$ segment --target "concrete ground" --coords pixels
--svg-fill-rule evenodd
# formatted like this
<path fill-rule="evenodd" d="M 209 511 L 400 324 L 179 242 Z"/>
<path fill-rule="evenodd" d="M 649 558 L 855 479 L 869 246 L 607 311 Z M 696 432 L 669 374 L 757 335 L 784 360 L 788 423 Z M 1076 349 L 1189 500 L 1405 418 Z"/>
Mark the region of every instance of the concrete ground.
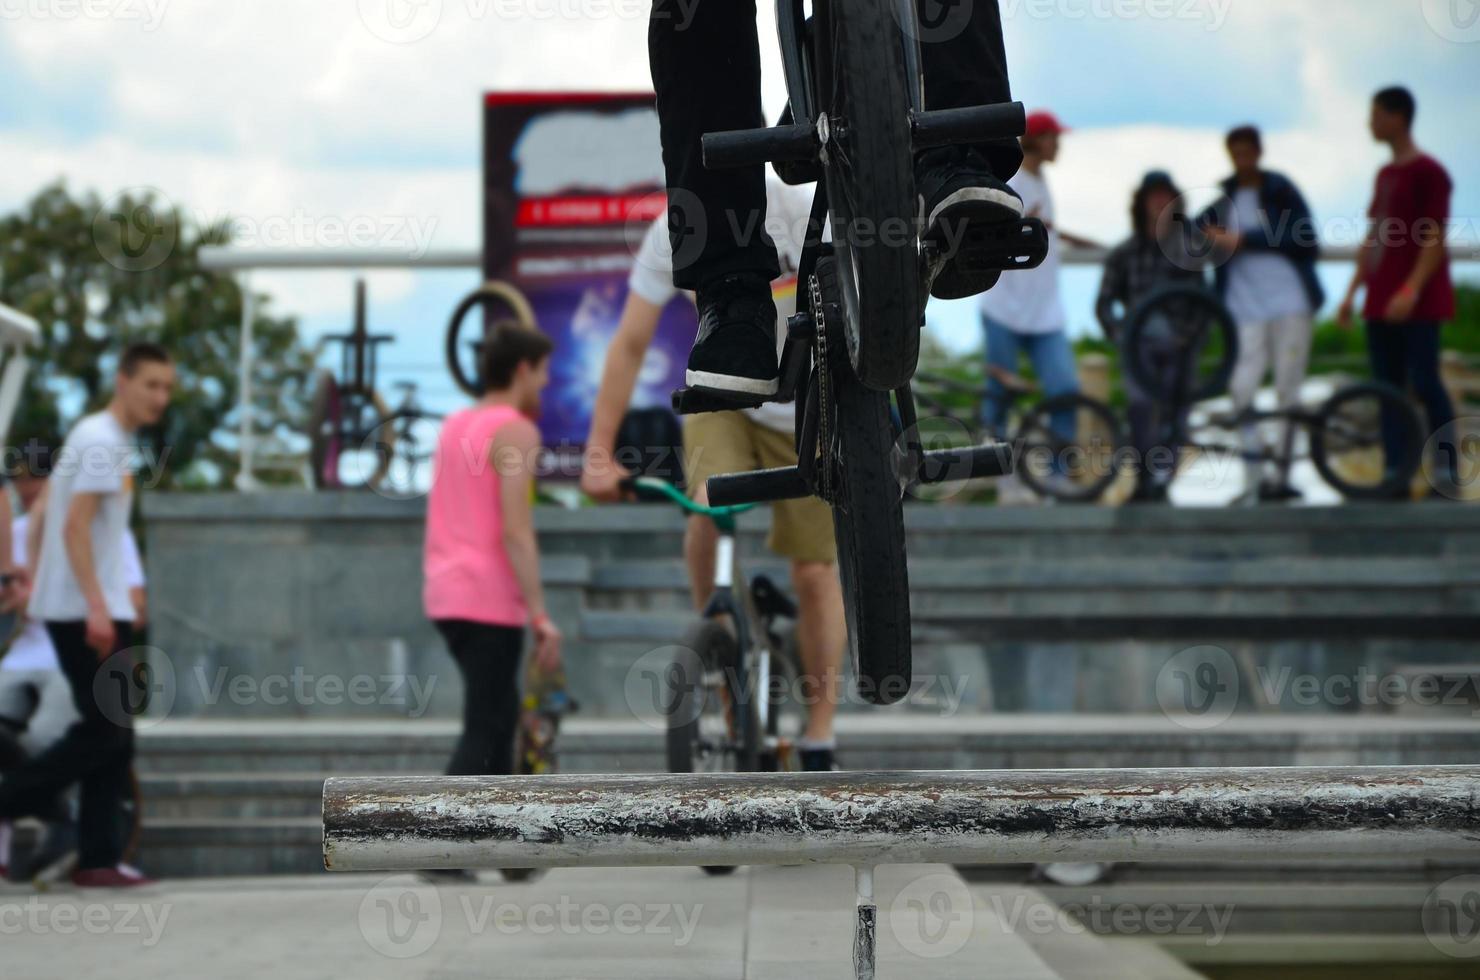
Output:
<path fill-rule="evenodd" d="M 70 980 L 91 975 L 123 980 L 210 976 L 214 980 L 504 980 L 575 978 L 846 980 L 852 976 L 853 874 L 844 867 L 741 869 L 727 877 L 708 877 L 694 869 L 557 871 L 520 886 L 486 873 L 476 885 L 430 887 L 410 875 L 182 880 L 128 893 L 0 887 L 0 980 Z M 880 868 L 877 879 L 879 980 L 919 980 L 990 975 L 996 980 L 1192 980 L 1196 975 L 1150 945 L 1109 945 L 1066 923 L 1052 906 L 1031 890 L 1008 886 L 969 886 L 948 866 Z"/>

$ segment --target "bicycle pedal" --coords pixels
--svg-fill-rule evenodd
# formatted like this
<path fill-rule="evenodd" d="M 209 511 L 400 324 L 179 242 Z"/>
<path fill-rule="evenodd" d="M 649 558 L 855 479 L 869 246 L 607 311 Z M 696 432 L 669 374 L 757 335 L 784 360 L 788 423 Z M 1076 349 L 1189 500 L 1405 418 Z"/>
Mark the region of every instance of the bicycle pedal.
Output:
<path fill-rule="evenodd" d="M 772 400 L 766 396 L 719 392 L 709 389 L 682 387 L 673 392 L 672 403 L 674 412 L 681 416 L 697 415 L 757 408 Z"/>
<path fill-rule="evenodd" d="M 974 225 L 967 230 L 958 246 L 959 254 L 957 261 L 961 267 L 972 270 L 1024 270 L 1038 267 L 1046 259 L 1049 246 L 1048 230 L 1040 219 L 1026 219 L 1019 224 Z"/>

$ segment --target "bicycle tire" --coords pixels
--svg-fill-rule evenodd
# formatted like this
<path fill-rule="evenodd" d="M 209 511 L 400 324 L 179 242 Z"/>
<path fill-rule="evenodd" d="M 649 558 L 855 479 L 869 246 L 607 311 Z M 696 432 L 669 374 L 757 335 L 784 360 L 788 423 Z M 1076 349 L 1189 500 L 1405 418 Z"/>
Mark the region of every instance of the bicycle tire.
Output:
<path fill-rule="evenodd" d="M 1230 312 L 1217 296 L 1203 287 L 1182 285 L 1158 289 L 1137 305 L 1128 318 L 1124 341 L 1126 369 L 1142 390 L 1161 401 L 1195 403 L 1216 397 L 1226 392 L 1237 361 L 1239 348 L 1237 327 Z M 1211 329 L 1196 325 L 1184 329 L 1179 326 L 1174 342 L 1179 349 L 1190 352 L 1209 343 L 1221 344 L 1221 351 L 1212 370 L 1186 393 L 1175 391 L 1168 386 L 1166 377 L 1153 370 L 1146 354 L 1150 326 L 1156 318 L 1152 315 L 1167 307 L 1175 311 L 1166 319 L 1175 324 L 1177 320 L 1190 321 L 1194 313 L 1203 313 Z"/>
<path fill-rule="evenodd" d="M 837 486 L 832 508 L 850 651 L 860 696 L 877 705 L 894 704 L 907 695 L 912 677 L 911 623 L 903 512 L 903 484 L 897 473 L 897 448 L 889 395 L 866 387 L 854 375 L 846 357 L 836 349 L 837 326 L 827 324 L 830 364 L 816 368 L 829 371 Z M 838 286 L 835 258 L 826 258 L 818 262 L 816 273 L 825 307 L 836 302 Z"/>
<path fill-rule="evenodd" d="M 702 735 L 702 719 L 706 710 L 717 707 L 722 709 L 726 718 L 728 736 L 735 741 L 736 705 L 747 703 L 742 699 L 738 699 L 731 688 L 739 655 L 735 637 L 723 623 L 713 619 L 701 619 L 691 625 L 678 645 L 694 656 L 676 656 L 668 678 L 670 698 L 662 705 L 667 721 L 665 743 L 668 772 L 690 774 L 700 771 L 696 764 L 696 747 Z M 704 673 L 716 669 L 723 670 L 726 678 L 723 688 L 717 691 L 706 687 Z M 728 875 L 736 870 L 734 866 L 701 866 L 705 874 L 712 876 Z M 744 768 L 744 753 L 735 753 L 736 764 L 730 771 L 751 771 Z M 710 705 L 709 698 L 722 693 L 724 705 Z M 723 770 L 705 769 L 710 772 Z"/>
<path fill-rule="evenodd" d="M 1078 393 L 1045 400 L 1035 405 L 1023 416 L 1013 443 L 1019 452 L 1015 470 L 1027 486 L 1040 496 L 1068 503 L 1091 503 L 1099 500 L 1120 475 L 1118 464 L 1121 448 L 1126 444 L 1119 422 L 1109 405 Z M 1048 480 L 1032 457 L 1039 446 L 1050 450 L 1067 465 L 1071 482 Z M 1076 414 L 1077 430 L 1074 440 L 1066 443 L 1050 429 L 1053 415 L 1071 410 Z M 1084 431 L 1087 412 L 1091 429 L 1102 434 L 1105 447 L 1083 447 L 1078 434 Z M 1084 471 L 1068 456 L 1076 448 L 1087 462 Z"/>
<path fill-rule="evenodd" d="M 337 480 L 330 477 L 336 468 L 340 446 L 337 434 L 337 423 L 339 408 L 338 384 L 332 373 L 322 370 L 318 375 L 310 404 L 308 430 L 310 439 L 309 456 L 311 487 L 316 490 L 337 489 Z"/>
<path fill-rule="evenodd" d="M 1324 480 L 1348 499 L 1389 499 L 1406 497 L 1421 466 L 1425 439 L 1422 423 L 1415 409 L 1396 388 L 1381 382 L 1364 382 L 1340 390 L 1321 407 L 1310 433 L 1312 462 Z M 1362 438 L 1373 446 L 1382 447 L 1381 418 L 1388 411 L 1401 432 L 1405 453 L 1395 462 L 1383 459 L 1381 466 L 1382 476 L 1377 482 L 1366 484 L 1354 482 L 1337 462 L 1335 457 L 1352 452 L 1351 440 L 1342 430 L 1350 427 L 1338 424 L 1338 420 L 1346 421 L 1343 412 L 1363 399 L 1373 399 L 1379 428 L 1364 433 Z M 1358 421 L 1374 421 L 1370 410 L 1357 412 Z"/>
<path fill-rule="evenodd" d="M 442 416 L 417 409 L 399 409 L 383 417 L 376 429 L 391 432 L 384 467 L 372 486 L 379 494 L 396 499 L 408 499 L 422 496 L 426 491 L 415 482 L 422 470 L 435 468 L 435 439 L 429 431 L 427 440 L 417 439 L 410 428 L 402 432 L 400 425 L 404 422 L 408 427 L 420 423 L 437 423 L 443 420 Z M 401 464 L 407 470 L 399 484 L 393 484 L 390 479 L 397 464 Z"/>
<path fill-rule="evenodd" d="M 902 31 L 888 0 L 853 0 L 818 5 L 816 33 L 819 103 L 829 122 L 823 169 L 832 227 L 833 252 L 839 263 L 840 290 L 847 326 L 845 333 L 850 364 L 864 386 L 890 393 L 910 381 L 918 364 L 925 295 L 920 272 L 917 201 Z"/>
<path fill-rule="evenodd" d="M 466 371 L 458 355 L 460 335 L 467 316 L 476 306 L 495 300 L 505 304 L 513 314 L 513 318 L 519 325 L 528 329 L 538 329 L 538 323 L 532 307 L 522 292 L 512 284 L 491 279 L 465 297 L 455 310 L 450 320 L 445 340 L 445 354 L 448 367 L 455 382 L 463 392 L 473 397 L 481 397 L 480 380 Z"/>

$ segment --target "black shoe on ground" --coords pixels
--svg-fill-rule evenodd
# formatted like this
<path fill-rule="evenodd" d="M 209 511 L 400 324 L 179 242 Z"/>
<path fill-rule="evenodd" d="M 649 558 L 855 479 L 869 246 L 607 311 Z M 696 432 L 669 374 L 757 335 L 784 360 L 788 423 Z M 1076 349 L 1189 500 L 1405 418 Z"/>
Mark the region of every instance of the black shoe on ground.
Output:
<path fill-rule="evenodd" d="M 1304 496 L 1301 492 L 1289 484 L 1280 482 L 1267 481 L 1261 483 L 1258 489 L 1258 499 L 1265 503 L 1289 503 L 1303 500 Z"/>
<path fill-rule="evenodd" d="M 760 275 L 732 275 L 697 290 L 697 303 L 700 321 L 698 335 L 688 361 L 686 384 L 691 388 L 743 397 L 762 398 L 775 395 L 780 387 L 776 335 L 776 310 L 769 283 Z"/>
<path fill-rule="evenodd" d="M 839 771 L 841 767 L 837 763 L 835 748 L 819 748 L 817 749 L 800 749 L 799 754 L 802 772 L 830 772 Z"/>
<path fill-rule="evenodd" d="M 985 292 L 995 286 L 1001 274 L 999 269 L 968 268 L 960 259 L 960 244 L 974 227 L 1022 222 L 1023 204 L 1019 194 L 993 174 L 983 157 L 973 149 L 949 147 L 923 153 L 917 162 L 916 181 L 924 223 L 923 241 L 936 243 L 942 250 L 942 257 L 930 271 L 929 285 L 932 296 L 939 299 L 959 299 Z"/>

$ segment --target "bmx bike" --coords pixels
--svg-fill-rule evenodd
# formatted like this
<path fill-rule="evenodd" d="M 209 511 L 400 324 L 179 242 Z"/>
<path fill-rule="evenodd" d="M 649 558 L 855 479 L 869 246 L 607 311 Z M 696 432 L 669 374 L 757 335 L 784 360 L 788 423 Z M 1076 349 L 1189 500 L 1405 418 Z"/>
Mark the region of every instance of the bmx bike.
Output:
<path fill-rule="evenodd" d="M 440 416 L 423 410 L 417 400 L 417 386 L 409 381 L 396 384 L 403 397 L 394 407 L 387 404 L 377 389 L 377 353 L 380 346 L 396 339 L 391 335 L 370 335 L 367 324 L 365 283 L 356 282 L 354 324 L 350 333 L 325 337 L 325 342 L 341 345 L 340 372 L 321 371 L 311 401 L 309 428 L 311 482 L 315 489 L 370 489 L 393 495 L 404 489 L 407 494 L 416 494 L 419 479 L 430 463 Z"/>
<path fill-rule="evenodd" d="M 783 703 L 777 695 L 778 680 L 792 686 L 801 671 L 795 636 L 796 604 L 765 574 L 747 578 L 736 551 L 737 516 L 753 505 L 715 507 L 696 504 L 668 481 L 640 476 L 624 483 L 640 499 L 672 502 L 689 514 L 712 519 L 718 531 L 714 591 L 703 610 L 680 638 L 674 658 L 655 682 L 656 701 L 664 718 L 667 767 L 673 773 L 782 771 L 790 767 L 791 742 L 782 732 Z M 704 870 L 717 875 L 734 869 L 727 867 L 711 867 Z"/>
<path fill-rule="evenodd" d="M 1169 417 L 1175 444 L 1214 455 L 1240 455 L 1249 463 L 1278 463 L 1287 469 L 1307 460 L 1325 481 L 1347 499 L 1388 499 L 1405 496 L 1420 468 L 1425 439 L 1420 418 L 1404 394 L 1386 383 L 1368 381 L 1342 386 L 1321 404 L 1283 410 L 1189 411 L 1190 407 L 1224 393 L 1239 352 L 1232 316 L 1214 296 L 1201 289 L 1180 287 L 1150 295 L 1130 318 L 1126 340 L 1127 367 L 1146 391 L 1174 408 Z M 1273 447 L 1260 438 L 1257 451 L 1247 452 L 1239 433 L 1274 426 L 1282 429 L 1282 436 Z"/>
<path fill-rule="evenodd" d="M 999 427 L 983 423 L 980 410 L 981 385 L 931 372 L 917 374 L 915 392 L 923 431 L 929 418 L 944 420 L 966 434 L 975 445 L 994 443 L 1010 446 L 1013 472 L 1040 498 L 1065 503 L 1092 503 L 1099 500 L 1120 475 L 1120 451 L 1124 443 L 1122 427 L 1110 406 L 1081 393 L 1034 399 L 1038 386 L 1012 371 L 989 367 L 989 376 L 1000 385 L 1006 410 L 1005 423 Z"/>
<path fill-rule="evenodd" d="M 927 277 L 946 254 L 937 242 L 922 240 L 914 175 L 915 155 L 930 148 L 1018 137 L 1025 131 L 1025 112 L 1020 103 L 938 110 L 926 109 L 918 34 L 915 0 L 816 0 L 809 20 L 799 0 L 777 0 L 777 25 L 789 99 L 788 115 L 778 127 L 707 135 L 703 139 L 705 165 L 712 169 L 773 164 L 789 183 L 819 181 L 799 270 L 800 312 L 789 321 L 778 395 L 754 400 L 680 388 L 673 403 L 680 415 L 756 406 L 761 401 L 796 402 L 797 467 L 711 478 L 708 497 L 715 507 L 817 496 L 832 506 L 850 647 L 861 697 L 876 704 L 894 704 L 907 694 L 912 682 L 911 629 L 902 498 L 912 486 L 1003 475 L 1011 455 L 998 445 L 926 452 L 920 444 L 910 384 L 918 362 Z M 1031 219 L 997 228 L 975 228 L 964 235 L 955 258 L 966 267 L 984 270 L 1028 269 L 1042 263 L 1049 242 L 1042 222 Z M 913 229 L 913 234 L 877 234 L 882 228 Z M 830 219 L 831 241 L 822 242 L 822 228 Z"/>

